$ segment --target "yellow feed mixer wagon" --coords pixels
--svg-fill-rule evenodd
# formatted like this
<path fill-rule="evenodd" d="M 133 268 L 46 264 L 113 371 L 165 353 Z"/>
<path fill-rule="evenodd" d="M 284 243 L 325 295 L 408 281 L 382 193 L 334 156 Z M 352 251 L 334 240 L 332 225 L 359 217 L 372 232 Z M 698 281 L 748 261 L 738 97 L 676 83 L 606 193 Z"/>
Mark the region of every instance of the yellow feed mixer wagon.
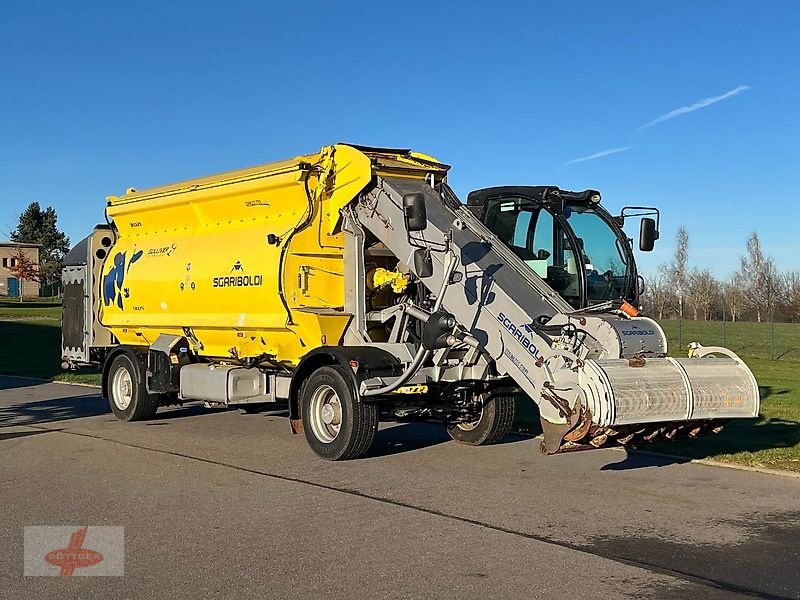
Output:
<path fill-rule="evenodd" d="M 750 369 L 729 349 L 693 345 L 690 358 L 670 358 L 660 325 L 636 311 L 641 287 L 631 245 L 621 228 L 625 218 L 641 218 L 640 250 L 649 251 L 658 235 L 658 210 L 632 206 L 613 218 L 601 205 L 598 191 L 570 192 L 551 186 L 495 187 L 472 192 L 464 205 L 447 185 L 448 166 L 415 151 L 337 144 L 297 158 L 107 198 L 106 221 L 69 253 L 64 271 L 63 358 L 66 367 L 102 365 L 104 394 L 120 420 L 147 419 L 161 406 L 193 400 L 256 411 L 279 402 L 288 403 L 292 431 L 303 432 L 314 453 L 331 460 L 361 457 L 369 450 L 381 419 L 439 419 L 456 441 L 477 446 L 499 441 L 512 428 L 516 398 L 523 391 L 538 407 L 544 434 L 542 449 L 548 453 L 714 430 L 727 419 L 756 417 L 759 409 L 759 391 Z"/>

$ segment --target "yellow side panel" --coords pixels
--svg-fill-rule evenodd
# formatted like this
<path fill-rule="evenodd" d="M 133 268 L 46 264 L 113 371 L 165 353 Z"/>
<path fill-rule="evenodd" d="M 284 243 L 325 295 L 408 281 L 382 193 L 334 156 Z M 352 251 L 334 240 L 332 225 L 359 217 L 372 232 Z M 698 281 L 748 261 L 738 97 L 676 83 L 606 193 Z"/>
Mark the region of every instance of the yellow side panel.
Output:
<path fill-rule="evenodd" d="M 372 181 L 376 170 L 408 177 L 424 178 L 429 171 L 445 174 L 447 166 L 431 163 L 422 155 L 409 156 L 400 152 L 360 150 L 346 145 L 327 146 L 318 154 L 184 182 L 109 198 L 108 214 L 118 230 L 118 238 L 103 264 L 98 293 L 101 300 L 100 320 L 123 344 L 150 345 L 161 333 L 185 335 L 199 354 L 212 357 L 255 357 L 265 353 L 293 365 L 310 350 L 321 345 L 339 343 L 351 316 L 344 312 L 344 237 L 340 230 L 341 210 Z"/>
<path fill-rule="evenodd" d="M 270 244 L 266 236 L 272 234 L 285 240 L 307 213 L 309 204 L 303 182 L 295 175 L 269 179 L 269 185 L 256 182 L 170 197 L 147 203 L 123 205 L 109 210 L 121 233 L 104 266 L 100 294 L 102 299 L 101 322 L 112 330 L 121 343 L 135 344 L 150 343 L 169 328 L 188 328 L 199 343 L 201 353 L 214 356 L 229 356 L 231 347 L 244 356 L 264 353 L 292 357 L 296 355 L 297 336 L 287 325 L 287 312 L 280 300 L 278 267 L 284 243 Z"/>

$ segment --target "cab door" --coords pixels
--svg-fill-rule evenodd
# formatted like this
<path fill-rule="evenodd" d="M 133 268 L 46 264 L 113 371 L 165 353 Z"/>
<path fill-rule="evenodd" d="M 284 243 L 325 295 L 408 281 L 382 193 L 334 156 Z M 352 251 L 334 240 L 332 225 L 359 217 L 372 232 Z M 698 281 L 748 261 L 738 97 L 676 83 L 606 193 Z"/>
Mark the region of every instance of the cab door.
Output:
<path fill-rule="evenodd" d="M 483 217 L 484 224 L 496 235 L 529 267 L 572 306 L 577 309 L 582 306 L 580 275 L 580 264 L 574 251 L 574 245 L 560 222 L 544 207 L 528 198 L 503 196 L 489 199 Z"/>

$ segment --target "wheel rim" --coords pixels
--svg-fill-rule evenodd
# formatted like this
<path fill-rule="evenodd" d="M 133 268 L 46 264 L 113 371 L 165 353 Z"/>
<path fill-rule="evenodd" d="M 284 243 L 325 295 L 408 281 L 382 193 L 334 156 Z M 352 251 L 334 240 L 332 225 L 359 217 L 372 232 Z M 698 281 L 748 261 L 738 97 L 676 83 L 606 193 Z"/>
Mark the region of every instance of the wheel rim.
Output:
<path fill-rule="evenodd" d="M 463 431 L 471 431 L 475 429 L 479 424 L 483 416 L 483 405 L 481 405 L 481 410 L 478 416 L 474 421 L 466 422 L 462 422 L 457 424 L 457 428 L 461 429 Z"/>
<path fill-rule="evenodd" d="M 133 385 L 131 375 L 127 368 L 123 367 L 115 372 L 112 382 L 112 399 L 117 408 L 123 411 L 127 409 L 132 399 Z"/>
<path fill-rule="evenodd" d="M 325 384 L 318 387 L 313 394 L 309 406 L 309 421 L 314 436 L 323 443 L 332 443 L 338 435 L 341 428 L 342 412 L 342 404 L 337 392 L 330 386 Z"/>

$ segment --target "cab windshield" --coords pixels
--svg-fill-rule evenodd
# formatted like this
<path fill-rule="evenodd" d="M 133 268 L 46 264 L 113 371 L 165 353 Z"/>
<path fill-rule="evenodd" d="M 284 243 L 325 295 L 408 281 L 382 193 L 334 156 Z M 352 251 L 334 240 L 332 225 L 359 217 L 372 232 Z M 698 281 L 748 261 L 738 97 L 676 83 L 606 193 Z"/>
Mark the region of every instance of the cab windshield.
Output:
<path fill-rule="evenodd" d="M 521 199 L 505 198 L 491 202 L 485 215 L 486 225 L 502 240 L 533 270 L 541 277 L 573 307 L 579 308 L 621 298 L 632 299 L 632 285 L 635 279 L 627 240 L 612 227 L 609 216 L 596 208 L 583 205 L 567 205 L 555 216 L 543 206 Z"/>
<path fill-rule="evenodd" d="M 583 264 L 586 274 L 586 288 L 588 304 L 593 304 L 613 299 L 627 298 L 628 262 L 621 240 L 609 225 L 595 210 L 584 206 L 576 207 L 566 206 L 563 215 L 573 232 L 583 258 Z"/>

